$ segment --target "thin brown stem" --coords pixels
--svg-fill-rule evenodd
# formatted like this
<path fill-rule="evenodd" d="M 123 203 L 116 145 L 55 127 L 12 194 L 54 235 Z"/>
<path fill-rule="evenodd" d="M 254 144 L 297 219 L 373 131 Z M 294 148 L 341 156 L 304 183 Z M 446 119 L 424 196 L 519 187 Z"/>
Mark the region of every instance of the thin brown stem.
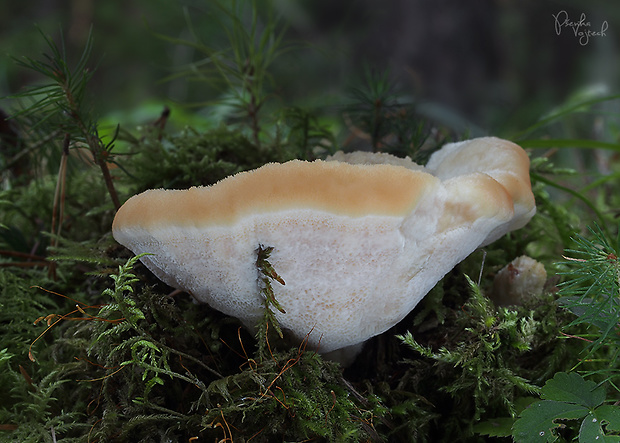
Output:
<path fill-rule="evenodd" d="M 51 247 L 56 247 L 58 244 L 58 239 L 61 233 L 63 219 L 64 217 L 64 208 L 65 192 L 67 161 L 69 154 L 70 135 L 66 133 L 63 142 L 63 148 L 61 160 L 59 168 L 57 182 L 54 196 L 52 216 L 51 227 L 51 232 L 53 235 L 51 242 Z M 55 280 L 56 274 L 56 265 L 53 261 L 49 266 L 49 277 Z"/>
<path fill-rule="evenodd" d="M 85 138 L 93 156 L 95 163 L 100 167 L 106 187 L 114 205 L 116 211 L 121 205 L 107 164 L 106 157 L 107 151 L 103 149 L 101 140 L 93 135 L 88 127 L 87 127 L 79 113 L 79 108 L 70 89 L 67 85 L 63 85 L 63 89 L 70 109 L 70 114 Z"/>
<path fill-rule="evenodd" d="M 22 258 L 29 260 L 45 260 L 45 257 L 33 254 L 16 251 L 4 250 L 0 250 L 0 256 L 4 256 Z"/>
<path fill-rule="evenodd" d="M 102 172 L 107 189 L 109 194 L 111 198 L 116 211 L 121 207 L 120 201 L 112 180 L 112 178 L 106 161 L 103 154 L 103 151 L 99 150 L 99 154 L 95 158 L 96 163 L 98 164 Z M 99 144 L 98 140 L 96 144 Z M 95 152 L 92 153 L 95 154 Z"/>
<path fill-rule="evenodd" d="M 248 107 L 248 112 L 250 119 L 254 143 L 260 149 L 260 141 L 259 137 L 260 131 L 260 126 L 258 120 L 258 113 L 260 106 L 258 106 L 256 102 L 256 98 L 254 94 L 251 95 L 251 100 Z"/>

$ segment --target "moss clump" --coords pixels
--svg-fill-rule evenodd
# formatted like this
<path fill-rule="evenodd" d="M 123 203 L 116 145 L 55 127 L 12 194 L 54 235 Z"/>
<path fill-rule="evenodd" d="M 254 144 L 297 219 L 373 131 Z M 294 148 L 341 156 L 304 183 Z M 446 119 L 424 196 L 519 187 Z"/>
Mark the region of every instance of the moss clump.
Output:
<path fill-rule="evenodd" d="M 343 380 L 338 364 L 324 361 L 317 353 L 305 351 L 303 347 L 270 352 L 268 358 L 246 355 L 244 342 L 251 343 L 251 337 L 230 320 L 203 306 L 193 305 L 187 298 L 175 299 L 143 285 L 133 269 L 138 259 L 134 256 L 111 277 L 115 283 L 101 294 L 98 305 L 89 305 L 71 297 L 79 305 L 73 314 L 53 317 L 58 323 L 36 347 L 34 355 L 43 363 L 35 370 L 38 382 L 25 382 L 13 367 L 18 348 L 0 351 L 0 362 L 7 371 L 3 376 L 14 391 L 19 384 L 21 389 L 0 412 L 4 422 L 18 426 L 12 435 L 19 436 L 32 425 L 44 433 L 53 425 L 61 442 L 76 437 L 99 441 L 187 441 L 194 436 L 208 440 L 225 437 L 239 442 L 254 436 L 254 441 L 271 441 L 275 437 L 291 439 L 320 438 L 330 441 L 359 441 L 375 434 L 374 425 L 385 412 L 377 397 L 361 397 Z M 28 385 L 43 397 L 31 404 L 28 400 Z M 37 409 L 26 418 L 26 411 Z"/>
<path fill-rule="evenodd" d="M 58 318 L 53 314 L 59 313 L 59 305 L 49 298 L 44 292 L 32 287 L 33 283 L 44 281 L 35 273 L 19 275 L 13 271 L 0 268 L 0 399 L 0 422 L 4 435 L 0 434 L 1 441 L 32 442 L 51 441 L 50 429 L 55 428 L 61 435 L 70 435 L 75 432 L 85 432 L 84 416 L 75 404 L 70 407 L 57 399 L 66 397 L 65 380 L 59 376 L 53 353 L 46 352 L 30 354 L 30 349 L 36 333 L 46 330 L 48 319 L 51 324 Z M 41 345 L 53 342 L 53 333 L 39 339 Z M 36 355 L 37 363 L 33 362 Z"/>
<path fill-rule="evenodd" d="M 304 351 L 303 347 L 282 353 L 274 353 L 272 358 L 260 364 L 250 361 L 246 370 L 222 380 L 209 387 L 211 404 L 218 407 L 211 408 L 202 422 L 208 426 L 221 428 L 224 438 L 253 437 L 260 441 L 271 441 L 275 438 L 290 441 L 302 441 L 320 438 L 326 441 L 363 441 L 377 435 L 375 426 L 386 412 L 377 397 L 357 401 L 342 379 L 338 365 L 324 361 L 317 353 Z"/>
<path fill-rule="evenodd" d="M 154 188 L 188 188 L 192 186 L 204 186 L 212 184 L 228 176 L 244 170 L 253 169 L 271 161 L 287 160 L 275 154 L 273 150 L 260 149 L 241 133 L 232 131 L 223 126 L 204 132 L 197 132 L 189 127 L 176 136 L 159 137 L 150 129 L 142 139 L 132 139 L 131 155 L 123 165 L 132 177 L 132 184 L 138 186 L 137 192 Z"/>

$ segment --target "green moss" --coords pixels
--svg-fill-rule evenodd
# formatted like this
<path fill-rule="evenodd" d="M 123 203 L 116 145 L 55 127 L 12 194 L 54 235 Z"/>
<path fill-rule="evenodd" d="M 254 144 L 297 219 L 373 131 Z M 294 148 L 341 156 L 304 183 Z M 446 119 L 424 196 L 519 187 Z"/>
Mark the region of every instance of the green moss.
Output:
<path fill-rule="evenodd" d="M 189 128 L 177 135 L 160 139 L 156 134 L 147 132 L 144 138 L 136 141 L 132 148 L 132 155 L 122 164 L 130 175 L 137 192 L 153 188 L 186 188 L 195 186 L 212 184 L 228 176 L 241 171 L 255 168 L 269 161 L 280 160 L 271 152 L 257 147 L 243 135 L 221 126 L 206 132 L 198 132 Z"/>
<path fill-rule="evenodd" d="M 255 355 L 224 360 L 228 349 L 220 339 L 233 345 L 227 332 L 219 333 L 222 328 L 237 329 L 229 320 L 197 308 L 198 313 L 192 313 L 193 305 L 186 300 L 180 302 L 144 287 L 137 293 L 140 281 L 132 270 L 137 258 L 132 258 L 112 276 L 115 285 L 103 291 L 100 307 L 89 306 L 76 300 L 84 314 L 76 313 L 72 317 L 80 320 L 61 322 L 42 351 L 37 352 L 46 363 L 36 390 L 43 396 L 30 406 L 18 394 L 12 405 L 7 404 L 4 417 L 10 423 L 18 419 L 23 426 L 35 424 L 43 429 L 55 420 L 63 419 L 56 425 L 57 437 L 67 438 L 87 428 L 91 439 L 106 441 L 140 441 L 155 436 L 186 442 L 192 435 L 208 439 L 229 437 L 241 442 L 255 434 L 255 441 L 269 441 L 276 436 L 292 439 L 320 437 L 330 441 L 358 441 L 373 433 L 373 425 L 386 411 L 374 395 L 357 402 L 342 377 L 339 366 L 302 347 L 284 351 L 275 350 L 262 360 Z M 4 374 L 8 386 L 22 385 L 22 390 L 27 391 L 26 383 L 14 369 Z M 16 356 L 6 349 L 0 353 L 0 362 L 7 368 Z M 238 335 L 242 351 L 243 340 L 252 341 L 247 334 Z M 37 408 L 38 413 L 23 419 L 30 408 Z M 61 410 L 72 412 L 54 416 Z M 21 425 L 14 435 L 21 435 Z M 51 357 L 53 368 L 47 363 Z"/>

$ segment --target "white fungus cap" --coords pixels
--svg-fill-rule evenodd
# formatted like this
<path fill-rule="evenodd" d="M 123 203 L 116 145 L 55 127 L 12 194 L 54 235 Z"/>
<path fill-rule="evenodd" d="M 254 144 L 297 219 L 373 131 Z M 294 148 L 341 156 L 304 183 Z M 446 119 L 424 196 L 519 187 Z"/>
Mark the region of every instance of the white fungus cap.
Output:
<path fill-rule="evenodd" d="M 511 230 L 524 226 L 536 211 L 530 183 L 528 156 L 517 144 L 495 138 L 483 138 L 447 145 L 432 155 L 426 167 L 386 154 L 338 154 L 330 161 L 272 163 L 227 178 L 211 186 L 177 190 L 150 190 L 129 199 L 118 212 L 113 223 L 114 238 L 135 253 L 152 253 L 140 259 L 159 278 L 171 286 L 190 292 L 195 298 L 224 313 L 238 318 L 251 329 L 261 319 L 264 301 L 260 292 L 256 262 L 258 246 L 274 248 L 268 260 L 286 284 L 273 283 L 274 295 L 286 313 L 274 311 L 280 326 L 299 341 L 307 337 L 309 346 L 323 353 L 354 347 L 392 327 L 408 314 L 443 276 L 478 247 L 487 244 Z"/>

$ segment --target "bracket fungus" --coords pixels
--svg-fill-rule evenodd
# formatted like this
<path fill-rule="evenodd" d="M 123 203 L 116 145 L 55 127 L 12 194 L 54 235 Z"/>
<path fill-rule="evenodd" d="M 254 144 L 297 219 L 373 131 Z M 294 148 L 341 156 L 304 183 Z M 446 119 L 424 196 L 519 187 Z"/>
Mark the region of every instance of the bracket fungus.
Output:
<path fill-rule="evenodd" d="M 308 345 L 322 353 L 349 355 L 369 338 L 382 333 L 403 319 L 444 275 L 476 249 L 527 223 L 536 211 L 529 176 L 529 158 L 523 149 L 508 141 L 489 137 L 448 144 L 433 154 L 425 168 L 410 160 L 379 153 L 337 154 L 326 161 L 273 163 L 226 178 L 211 186 L 177 190 L 150 190 L 130 198 L 119 210 L 113 222 L 113 237 L 135 253 L 151 253 L 140 260 L 159 278 L 169 285 L 190 292 L 197 300 L 241 320 L 250 330 L 261 320 L 265 307 L 257 266 L 258 247 L 273 247 L 269 261 L 285 284 L 273 283 L 273 293 L 283 311 L 273 312 L 280 326 L 299 341 L 307 337 Z"/>

